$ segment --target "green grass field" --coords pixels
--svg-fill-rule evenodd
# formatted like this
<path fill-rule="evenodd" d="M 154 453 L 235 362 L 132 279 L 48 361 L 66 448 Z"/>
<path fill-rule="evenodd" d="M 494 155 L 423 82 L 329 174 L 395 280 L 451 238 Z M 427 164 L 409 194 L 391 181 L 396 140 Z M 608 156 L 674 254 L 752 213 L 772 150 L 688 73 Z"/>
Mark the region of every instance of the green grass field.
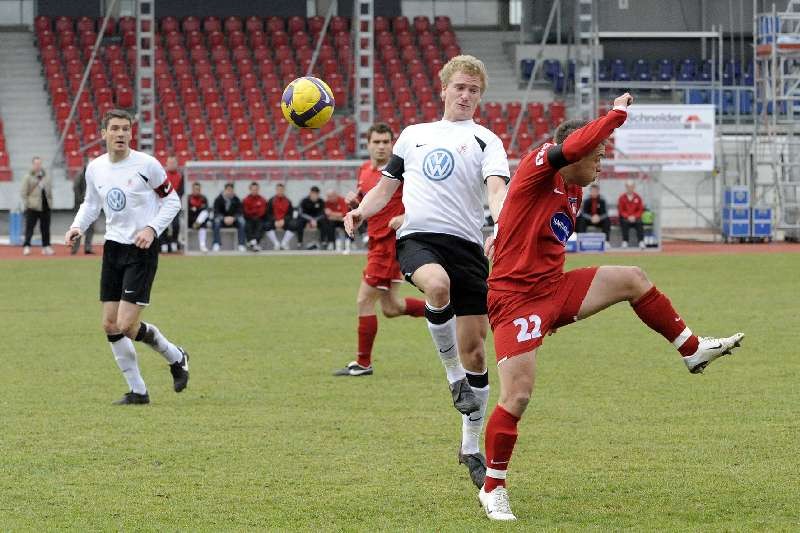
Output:
<path fill-rule="evenodd" d="M 465 531 L 477 528 L 532 530 L 796 530 L 800 528 L 798 339 L 799 255 L 571 257 L 570 268 L 600 262 L 641 265 L 698 334 L 748 334 L 741 351 L 712 365 L 705 375 L 690 376 L 671 345 L 639 323 L 628 305 L 620 305 L 547 339 L 541 352 L 536 395 L 523 422 L 509 477 L 511 503 L 520 521 L 512 525 L 489 524 L 477 503 L 476 492 L 456 458 L 461 423 L 449 400 L 444 374 L 421 318 L 381 319 L 375 350 L 376 375 L 365 378 L 332 378 L 330 372 L 352 359 L 355 343 L 355 295 L 364 256 L 162 258 L 150 308 L 143 316 L 192 353 L 189 390 L 177 396 L 164 360 L 145 346 L 137 346 L 153 404 L 119 408 L 110 404 L 127 390 L 100 327 L 99 260 L 0 261 L 2 334 L 0 380 L 0 530 L 384 530 Z M 486 349 L 494 362 L 491 338 Z"/>

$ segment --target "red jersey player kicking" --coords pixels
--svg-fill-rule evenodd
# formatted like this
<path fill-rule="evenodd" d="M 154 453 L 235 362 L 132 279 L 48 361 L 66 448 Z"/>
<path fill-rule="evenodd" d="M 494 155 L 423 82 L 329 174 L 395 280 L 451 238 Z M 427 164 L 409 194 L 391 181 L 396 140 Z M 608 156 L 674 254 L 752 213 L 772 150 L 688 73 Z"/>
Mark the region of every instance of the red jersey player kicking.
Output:
<path fill-rule="evenodd" d="M 596 179 L 604 152 L 604 141 L 625 122 L 632 97 L 626 93 L 615 100 L 613 109 L 605 116 L 587 124 L 577 121 L 568 121 L 560 125 L 555 134 L 555 144 L 547 143 L 525 156 L 515 174 L 499 217 L 494 249 L 494 266 L 489 279 L 488 314 L 494 337 L 501 390 L 498 404 L 489 418 L 485 439 L 487 470 L 484 484 L 478 496 L 487 516 L 494 520 L 514 520 L 505 486 L 507 470 L 517 437 L 517 425 L 529 402 L 534 385 L 536 354 L 544 336 L 557 328 L 588 317 L 618 302 L 627 301 L 642 321 L 674 345 L 691 373 L 699 373 L 710 363 L 738 346 L 744 335 L 739 333 L 727 338 L 697 338 L 673 308 L 670 300 L 655 287 L 640 268 L 632 266 L 605 266 L 584 268 L 563 272 L 565 245 L 574 227 L 583 188 Z"/>
<path fill-rule="evenodd" d="M 424 316 L 425 304 L 424 300 L 409 298 L 401 299 L 398 294 L 398 285 L 404 281 L 396 258 L 395 233 L 403 221 L 404 209 L 402 201 L 402 187 L 398 187 L 387 205 L 369 220 L 368 231 L 369 240 L 367 262 L 357 296 L 358 320 L 358 346 L 357 359 L 333 374 L 337 376 L 360 376 L 372 374 L 371 353 L 378 326 L 374 303 L 379 300 L 384 315 L 389 318 L 405 315 L 420 317 Z M 360 167 L 358 177 L 358 193 L 349 193 L 346 198 L 349 203 L 357 205 L 361 198 L 380 181 L 382 168 L 386 165 L 392 153 L 393 133 L 388 125 L 376 122 L 367 132 L 367 148 L 371 159 Z"/>

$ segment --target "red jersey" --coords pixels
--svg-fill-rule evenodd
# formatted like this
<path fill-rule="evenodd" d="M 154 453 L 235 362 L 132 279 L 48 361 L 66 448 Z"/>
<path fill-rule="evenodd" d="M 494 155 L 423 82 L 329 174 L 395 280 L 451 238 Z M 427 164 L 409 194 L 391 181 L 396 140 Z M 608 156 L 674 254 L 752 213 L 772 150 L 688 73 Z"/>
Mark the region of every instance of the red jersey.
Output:
<path fill-rule="evenodd" d="M 267 201 L 263 196 L 250 194 L 243 199 L 243 210 L 245 218 L 254 219 L 261 219 L 265 216 L 267 208 Z"/>
<path fill-rule="evenodd" d="M 291 203 L 286 196 L 280 196 L 275 195 L 270 199 L 268 208 L 271 209 L 271 217 L 275 220 L 282 220 L 286 217 L 291 215 L 290 211 L 292 207 Z"/>
<path fill-rule="evenodd" d="M 562 276 L 565 257 L 565 245 L 575 226 L 575 220 L 582 198 L 582 189 L 576 185 L 566 186 L 558 170 L 586 156 L 601 142 L 610 136 L 616 128 L 623 124 L 627 116 L 625 111 L 616 109 L 570 134 L 561 145 L 547 143 L 527 155 L 521 162 L 512 179 L 498 219 L 493 266 L 488 282 L 490 290 L 528 292 L 536 285 L 543 291 L 549 286 L 556 287 Z"/>
<path fill-rule="evenodd" d="M 331 201 L 325 200 L 325 209 L 329 210 L 334 213 L 338 213 L 342 215 L 346 214 L 349 210 L 346 202 L 343 196 L 337 196 L 335 200 Z"/>
<path fill-rule="evenodd" d="M 625 218 L 632 216 L 637 219 L 641 218 L 644 211 L 644 205 L 640 196 L 636 193 L 632 193 L 632 195 L 629 199 L 628 193 L 624 193 L 619 197 L 618 204 L 618 213 L 620 218 Z"/>
<path fill-rule="evenodd" d="M 171 184 L 173 189 L 174 189 L 180 198 L 183 194 L 183 179 L 182 175 L 180 171 L 174 170 L 176 171 L 166 171 L 166 175 Z"/>
<path fill-rule="evenodd" d="M 404 214 L 404 207 L 402 201 L 402 184 L 401 184 L 383 209 L 368 219 L 368 234 L 371 239 L 395 239 L 395 231 L 387 226 L 389 222 L 393 217 Z M 367 161 L 359 168 L 358 175 L 358 191 L 363 195 L 376 186 L 382 177 L 381 169 L 372 166 L 371 162 Z"/>

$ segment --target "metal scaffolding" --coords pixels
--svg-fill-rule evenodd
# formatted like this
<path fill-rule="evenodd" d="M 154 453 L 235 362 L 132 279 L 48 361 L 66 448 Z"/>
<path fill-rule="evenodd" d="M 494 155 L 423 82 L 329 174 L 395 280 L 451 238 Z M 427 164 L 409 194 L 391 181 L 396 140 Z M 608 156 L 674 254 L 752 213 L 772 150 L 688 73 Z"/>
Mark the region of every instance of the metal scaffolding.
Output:
<path fill-rule="evenodd" d="M 355 58 L 355 104 L 356 138 L 357 156 L 362 157 L 368 157 L 366 133 L 374 120 L 374 6 L 373 0 L 355 0 L 354 10 L 355 40 L 354 52 Z"/>
<path fill-rule="evenodd" d="M 136 110 L 138 126 L 137 144 L 138 150 L 152 155 L 154 151 L 155 133 L 155 109 L 156 93 L 154 68 L 156 43 L 155 42 L 155 0 L 137 0 L 136 13 L 137 50 L 136 59 Z"/>
<path fill-rule="evenodd" d="M 758 0 L 753 0 L 753 43 L 755 51 L 754 66 L 755 95 L 753 144 L 749 185 L 755 202 L 771 206 L 775 209 L 775 229 L 794 239 L 800 238 L 800 140 L 797 123 L 800 118 L 800 0 L 789 0 L 784 10 L 779 11 L 774 2 L 767 12 L 758 12 Z M 758 170 L 769 169 L 770 179 L 763 179 Z"/>

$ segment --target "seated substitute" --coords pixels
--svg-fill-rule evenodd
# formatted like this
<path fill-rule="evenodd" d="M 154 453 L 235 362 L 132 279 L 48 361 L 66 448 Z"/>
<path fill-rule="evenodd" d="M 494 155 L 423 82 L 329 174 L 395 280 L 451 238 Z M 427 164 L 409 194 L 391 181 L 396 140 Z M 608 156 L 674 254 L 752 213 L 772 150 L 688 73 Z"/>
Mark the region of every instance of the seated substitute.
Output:
<path fill-rule="evenodd" d="M 629 235 L 631 227 L 635 229 L 639 248 L 644 249 L 645 247 L 642 216 L 644 212 L 644 203 L 641 198 L 635 191 L 635 183 L 632 179 L 625 182 L 626 192 L 621 195 L 618 200 L 618 206 L 619 220 L 622 232 L 622 247 L 625 248 L 629 246 Z"/>
<path fill-rule="evenodd" d="M 326 239 L 328 243 L 328 248 L 333 250 L 335 242 L 335 249 L 349 253 L 352 240 L 344 231 L 344 215 L 349 211 L 348 204 L 344 197 L 339 194 L 334 190 L 329 190 L 326 195 L 325 208 L 325 215 L 328 220 L 327 229 L 328 235 Z M 337 239 L 336 234 L 337 228 L 341 228 L 345 236 L 343 240 Z"/>
<path fill-rule="evenodd" d="M 320 234 L 320 244 L 314 243 L 310 243 L 306 249 L 314 249 L 318 248 L 325 249 L 327 246 L 327 238 L 329 233 L 328 226 L 328 220 L 325 214 L 325 204 L 320 195 L 320 189 L 316 186 L 312 186 L 308 196 L 301 201 L 300 206 L 299 215 L 295 222 L 295 229 L 297 233 L 298 244 L 302 248 L 304 230 L 307 225 L 312 229 L 318 229 Z"/>
<path fill-rule="evenodd" d="M 245 231 L 248 249 L 256 252 L 261 251 L 260 241 L 264 234 L 266 223 L 267 201 L 264 197 L 260 195 L 260 185 L 256 182 L 252 182 L 249 187 L 250 194 L 243 201 L 243 209 L 245 221 Z"/>
<path fill-rule="evenodd" d="M 588 226 L 600 227 L 605 235 L 606 244 L 610 239 L 610 220 L 608 216 L 606 201 L 599 193 L 599 186 L 594 182 L 590 188 L 590 197 L 584 200 L 580 214 L 576 222 L 576 233 L 585 233 Z"/>
<path fill-rule="evenodd" d="M 213 242 L 212 251 L 220 251 L 221 235 L 220 229 L 223 227 L 236 227 L 238 239 L 238 249 L 241 253 L 246 250 L 245 245 L 245 239 L 243 209 L 241 201 L 235 194 L 233 183 L 229 182 L 225 184 L 223 192 L 214 200 L 214 215 L 212 227 L 213 231 Z"/>
<path fill-rule="evenodd" d="M 192 191 L 187 200 L 188 212 L 187 222 L 189 227 L 197 230 L 198 245 L 201 252 L 209 252 L 206 243 L 207 233 L 207 229 L 209 222 L 213 217 L 213 212 L 210 208 L 207 197 L 202 194 L 201 184 L 195 181 L 192 185 Z"/>
<path fill-rule="evenodd" d="M 293 216 L 294 208 L 291 201 L 285 194 L 285 185 L 278 183 L 275 189 L 275 195 L 267 202 L 266 219 L 265 227 L 267 236 L 270 240 L 275 250 L 286 250 L 290 249 L 289 243 L 294 234 L 293 227 Z M 276 230 L 284 230 L 283 239 L 279 242 L 276 234 Z"/>

